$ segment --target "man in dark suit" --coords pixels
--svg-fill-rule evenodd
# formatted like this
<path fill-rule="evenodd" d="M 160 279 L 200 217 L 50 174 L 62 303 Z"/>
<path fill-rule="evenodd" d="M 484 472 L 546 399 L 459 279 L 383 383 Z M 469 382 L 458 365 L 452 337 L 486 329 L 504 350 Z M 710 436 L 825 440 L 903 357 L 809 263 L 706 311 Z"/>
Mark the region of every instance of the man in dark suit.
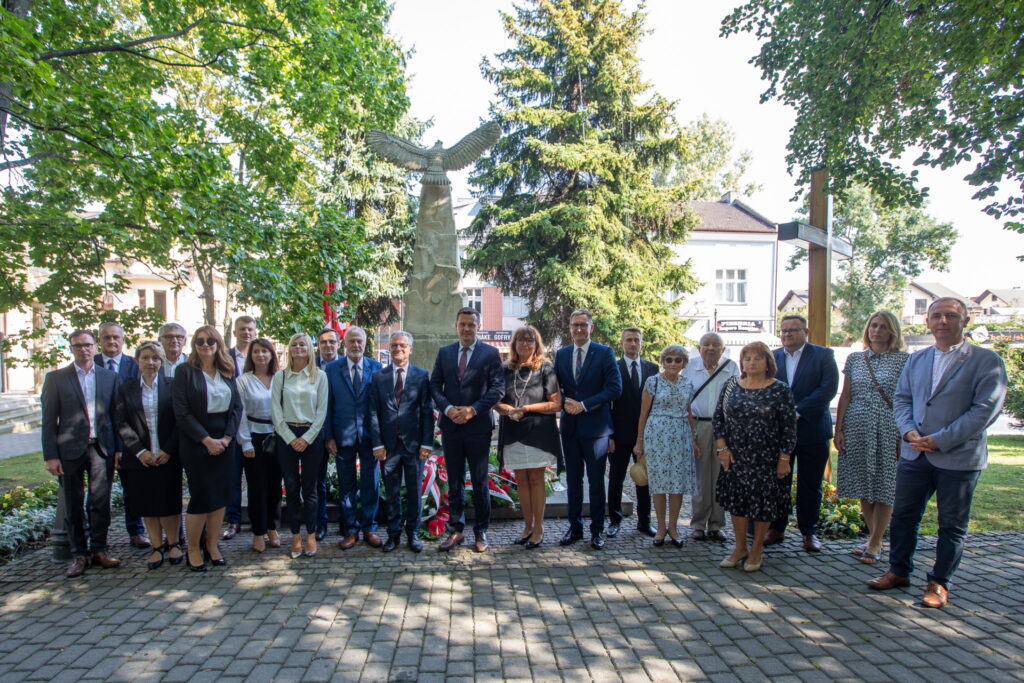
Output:
<path fill-rule="evenodd" d="M 622 395 L 622 379 L 611 348 L 592 341 L 593 320 L 589 311 L 579 309 L 570 314 L 570 333 L 573 343 L 558 350 L 555 360 L 556 371 L 564 400 L 560 428 L 566 468 L 570 528 L 560 541 L 563 547 L 583 538 L 583 474 L 585 468 L 589 483 L 592 546 L 600 551 L 604 546 L 605 487 L 604 480 L 609 439 L 613 432 L 610 404 Z"/>
<path fill-rule="evenodd" d="M 227 456 L 231 459 L 232 465 L 231 479 L 232 497 L 225 511 L 225 518 L 226 526 L 222 536 L 226 540 L 230 540 L 238 533 L 241 523 L 242 453 L 238 440 L 234 438 L 229 445 Z M 242 315 L 235 320 L 232 332 L 235 339 L 235 346 L 229 349 L 229 353 L 235 365 L 235 378 L 242 376 L 249 348 L 252 342 L 258 335 L 255 319 L 248 315 Z"/>
<path fill-rule="evenodd" d="M 505 389 L 504 373 L 498 349 L 478 341 L 476 337 L 480 322 L 480 312 L 465 306 L 457 312 L 456 325 L 459 341 L 439 349 L 430 378 L 430 386 L 433 399 L 441 416 L 440 425 L 449 486 L 449 534 L 439 545 L 439 551 L 448 551 L 463 543 L 465 470 L 468 463 L 473 490 L 475 550 L 483 553 L 490 546 L 487 535 L 490 513 L 490 496 L 488 488 L 488 461 L 493 422 L 490 409 L 503 397 Z"/>
<path fill-rule="evenodd" d="M 140 370 L 134 358 L 123 353 L 125 334 L 123 328 L 115 322 L 104 322 L 99 327 L 99 341 L 101 352 L 96 354 L 93 359 L 96 364 L 115 373 L 119 386 L 130 381 L 139 381 Z M 132 546 L 138 548 L 150 548 L 151 542 L 147 535 L 141 517 L 127 513 L 130 504 L 126 499 L 125 526 Z M 115 463 L 119 463 L 123 450 L 123 443 L 115 432 L 115 456 L 108 459 L 108 466 L 114 469 Z M 128 488 L 123 487 L 123 493 L 127 500 L 131 494 Z"/>
<path fill-rule="evenodd" d="M 117 397 L 117 379 L 114 373 L 97 365 L 92 358 L 97 345 L 92 331 L 76 330 L 69 338 L 74 358 L 73 364 L 46 374 L 41 395 L 42 413 L 42 446 L 47 472 L 60 477 L 65 507 L 65 517 L 73 559 L 66 572 L 67 577 L 81 576 L 91 562 L 104 568 L 117 567 L 121 562 L 107 555 L 107 535 L 110 522 L 110 471 L 108 460 L 114 457 L 115 442 L 112 417 Z M 85 535 L 85 478 L 88 472 L 89 543 Z"/>
<path fill-rule="evenodd" d="M 340 337 L 337 331 L 332 328 L 328 327 L 320 330 L 317 336 L 317 348 L 316 361 L 317 367 L 323 369 L 329 363 L 333 362 L 339 358 Z M 317 541 L 321 541 L 326 537 L 328 524 L 327 503 L 327 473 L 329 457 L 323 457 L 317 481 L 318 501 L 318 511 L 317 528 L 315 534 Z"/>
<path fill-rule="evenodd" d="M 374 375 L 369 392 L 370 429 L 374 455 L 381 464 L 387 500 L 388 538 L 383 547 L 384 552 L 390 552 L 397 548 L 401 539 L 402 517 L 400 490 L 403 479 L 406 487 L 404 519 L 409 548 L 418 553 L 424 547 L 416 535 L 421 519 L 421 493 L 424 465 L 432 450 L 434 419 L 428 372 L 409 363 L 414 340 L 408 332 L 400 331 L 390 335 L 389 346 L 391 365 Z"/>
<path fill-rule="evenodd" d="M 381 363 L 364 357 L 366 334 L 361 328 L 353 326 L 347 330 L 343 342 L 346 356 L 324 367 L 329 382 L 329 402 L 325 430 L 326 447 L 329 453 L 335 455 L 338 475 L 341 539 L 339 546 L 343 551 L 354 546 L 361 531 L 366 542 L 373 547 L 379 547 L 384 543 L 376 533 L 376 514 L 379 500 L 379 473 L 377 460 L 373 456 L 369 425 L 367 396 L 373 375 L 381 369 Z M 357 481 L 356 466 L 357 458 L 359 462 L 359 475 Z"/>
<path fill-rule="evenodd" d="M 620 337 L 624 356 L 617 362 L 622 384 L 622 395 L 611 404 L 613 432 L 608 444 L 609 460 L 608 492 L 607 499 L 609 523 L 606 535 L 610 538 L 617 536 L 623 517 L 621 505 L 623 485 L 630 465 L 637 458 L 631 453 L 636 442 L 642 390 L 647 378 L 658 374 L 659 369 L 657 364 L 641 359 L 639 355 L 642 345 L 642 333 L 639 328 L 631 327 L 623 330 Z M 635 512 L 637 519 L 637 528 L 641 533 L 653 537 L 656 533 L 650 522 L 651 503 L 648 486 L 636 486 Z"/>
<path fill-rule="evenodd" d="M 796 447 L 791 455 L 791 473 L 785 480 L 786 491 L 791 486 L 793 470 L 799 467 L 797 482 L 797 522 L 803 538 L 803 548 L 809 552 L 819 552 L 822 547 L 816 535 L 822 497 L 822 479 L 829 459 L 833 425 L 829 406 L 838 389 L 839 375 L 832 349 L 807 343 L 808 330 L 806 318 L 796 315 L 787 315 L 780 322 L 780 331 L 783 347 L 773 351 L 778 368 L 776 378 L 788 384 L 793 392 L 798 418 Z M 778 544 L 783 540 L 788 521 L 788 512 L 773 522 L 764 539 L 764 545 Z"/>

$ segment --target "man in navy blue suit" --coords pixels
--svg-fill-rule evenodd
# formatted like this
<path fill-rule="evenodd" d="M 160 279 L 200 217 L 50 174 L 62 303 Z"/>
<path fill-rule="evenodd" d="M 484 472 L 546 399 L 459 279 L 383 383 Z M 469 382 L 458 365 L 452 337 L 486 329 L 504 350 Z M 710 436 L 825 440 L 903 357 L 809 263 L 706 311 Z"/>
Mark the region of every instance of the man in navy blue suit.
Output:
<path fill-rule="evenodd" d="M 383 547 L 385 553 L 396 549 L 401 540 L 402 518 L 400 489 L 404 477 L 406 489 L 404 522 L 409 548 L 418 553 L 424 547 L 416 535 L 421 519 L 421 493 L 424 465 L 432 450 L 434 419 L 428 371 L 408 363 L 413 347 L 413 338 L 408 332 L 400 331 L 392 334 L 389 339 L 390 365 L 374 375 L 369 392 L 370 425 L 374 456 L 381 462 L 387 502 L 388 537 Z"/>
<path fill-rule="evenodd" d="M 231 459 L 232 467 L 231 478 L 232 496 L 225 513 L 225 520 L 226 526 L 222 536 L 224 540 L 229 540 L 237 534 L 241 525 L 241 499 L 243 469 L 242 462 L 243 454 L 238 440 L 234 438 L 228 447 L 226 456 Z M 235 364 L 235 378 L 240 377 L 244 371 L 244 366 L 251 343 L 258 337 L 258 332 L 255 319 L 248 315 L 242 315 L 235 319 L 232 333 L 235 339 L 236 344 L 227 351 Z"/>
<path fill-rule="evenodd" d="M 791 455 L 791 473 L 785 481 L 786 491 L 791 486 L 793 471 L 799 466 L 797 481 L 797 522 L 803 538 L 803 548 L 809 552 L 819 552 L 822 547 L 816 535 L 822 497 L 822 480 L 829 457 L 833 426 L 829 405 L 839 387 L 839 375 L 832 349 L 807 343 L 808 330 L 806 318 L 796 315 L 787 315 L 780 322 L 780 331 L 783 347 L 773 351 L 778 368 L 776 378 L 788 384 L 793 394 L 798 418 L 796 447 Z M 765 546 L 779 543 L 783 540 L 788 521 L 788 512 L 773 522 L 764 539 Z"/>
<path fill-rule="evenodd" d="M 125 334 L 123 328 L 115 322 L 104 322 L 99 327 L 99 341 L 101 352 L 96 354 L 93 359 L 95 364 L 115 373 L 119 385 L 132 381 L 139 381 L 140 370 L 134 358 L 123 353 Z M 132 546 L 139 548 L 148 548 L 151 544 L 140 516 L 125 512 L 125 526 Z M 108 460 L 108 466 L 113 469 L 119 463 L 122 449 L 122 443 L 119 436 L 115 432 L 115 456 Z M 126 500 L 131 494 L 127 489 L 122 489 Z"/>
<path fill-rule="evenodd" d="M 475 549 L 478 553 L 486 551 L 489 545 L 487 534 L 490 512 L 490 496 L 488 488 L 488 461 L 493 423 L 491 408 L 503 397 L 505 389 L 504 372 L 497 349 L 476 340 L 481 316 L 474 308 L 464 307 L 457 312 L 456 325 L 459 341 L 439 349 L 430 378 L 431 393 L 440 415 L 440 426 L 449 487 L 449 534 L 438 547 L 440 551 L 449 551 L 463 543 L 465 470 L 468 463 L 473 490 Z"/>
<path fill-rule="evenodd" d="M 377 460 L 373 457 L 369 426 L 367 397 L 373 375 L 381 369 L 381 363 L 363 356 L 366 339 L 366 331 L 352 325 L 347 331 L 343 341 L 346 356 L 324 366 L 329 385 L 329 401 L 325 432 L 327 452 L 335 455 L 338 475 L 340 519 L 342 539 L 338 545 L 343 551 L 354 546 L 361 531 L 366 542 L 373 547 L 379 547 L 384 543 L 376 533 L 376 515 L 379 498 L 379 476 Z M 357 458 L 359 462 L 359 475 L 357 484 L 356 465 Z"/>
<path fill-rule="evenodd" d="M 583 473 L 585 468 L 589 483 L 592 546 L 600 551 L 605 545 L 604 531 L 606 494 L 604 480 L 609 442 L 613 427 L 610 404 L 622 395 L 622 381 L 612 348 L 592 341 L 593 319 L 588 311 L 581 309 L 570 314 L 570 335 L 574 344 L 558 349 L 555 360 L 556 371 L 564 400 L 560 426 L 568 489 L 568 511 L 570 528 L 559 542 L 565 547 L 583 538 Z"/>

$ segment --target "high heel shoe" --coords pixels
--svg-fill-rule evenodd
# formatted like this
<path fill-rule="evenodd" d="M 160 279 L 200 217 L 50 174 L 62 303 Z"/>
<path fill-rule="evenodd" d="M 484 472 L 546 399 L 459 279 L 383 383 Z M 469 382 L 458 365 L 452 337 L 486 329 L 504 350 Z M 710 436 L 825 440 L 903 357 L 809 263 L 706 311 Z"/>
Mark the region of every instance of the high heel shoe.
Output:
<path fill-rule="evenodd" d="M 192 565 L 186 554 L 183 556 L 185 560 L 185 564 L 188 569 L 194 572 L 207 572 L 208 570 L 205 561 L 197 565 Z"/>
<path fill-rule="evenodd" d="M 226 566 L 226 560 L 222 557 L 218 559 L 214 559 L 208 549 L 204 548 L 203 551 L 204 562 L 208 561 L 214 566 Z"/>
<path fill-rule="evenodd" d="M 760 570 L 762 565 L 762 561 L 760 560 L 756 563 L 745 562 L 743 568 L 744 572 L 754 572 Z"/>
<path fill-rule="evenodd" d="M 185 557 L 184 550 L 180 542 L 176 544 L 170 544 L 166 547 L 168 553 L 172 548 L 176 548 L 183 553 L 177 557 L 173 557 L 169 556 L 165 559 L 172 565 L 180 565 L 183 561 Z"/>
<path fill-rule="evenodd" d="M 654 538 L 652 542 L 652 546 L 659 547 L 664 546 L 665 542 L 665 538 L 663 537 L 661 538 Z"/>
<path fill-rule="evenodd" d="M 266 549 L 266 542 L 262 536 L 254 536 L 251 548 L 254 552 L 260 553 L 264 553 Z"/>
<path fill-rule="evenodd" d="M 542 545 L 543 537 L 536 541 L 528 540 L 524 545 L 524 549 L 536 549 Z"/>
<path fill-rule="evenodd" d="M 313 557 L 317 555 L 318 549 L 314 547 L 313 549 L 309 549 L 308 544 L 307 547 L 304 552 L 305 557 Z"/>
<path fill-rule="evenodd" d="M 159 553 L 160 558 L 157 562 L 149 561 L 147 563 L 148 570 L 153 570 L 159 568 L 164 562 L 168 546 L 164 545 L 159 547 L 153 547 L 151 552 Z"/>
<path fill-rule="evenodd" d="M 680 538 L 670 538 L 671 544 L 677 548 L 682 548 L 684 545 L 684 541 Z"/>
<path fill-rule="evenodd" d="M 529 543 L 532 534 L 526 534 L 526 535 L 515 540 L 512 543 L 516 545 L 525 545 Z"/>
<path fill-rule="evenodd" d="M 747 555 L 745 554 L 740 557 L 735 559 L 731 559 L 731 557 L 726 557 L 720 562 L 719 567 L 724 568 L 733 568 L 741 564 L 746 559 Z"/>
<path fill-rule="evenodd" d="M 304 554 L 300 543 L 298 550 L 293 545 L 290 550 L 290 555 L 291 559 L 299 559 Z"/>
<path fill-rule="evenodd" d="M 267 545 L 272 548 L 277 548 L 281 546 L 281 542 L 279 532 L 276 530 L 270 530 L 267 534 Z"/>

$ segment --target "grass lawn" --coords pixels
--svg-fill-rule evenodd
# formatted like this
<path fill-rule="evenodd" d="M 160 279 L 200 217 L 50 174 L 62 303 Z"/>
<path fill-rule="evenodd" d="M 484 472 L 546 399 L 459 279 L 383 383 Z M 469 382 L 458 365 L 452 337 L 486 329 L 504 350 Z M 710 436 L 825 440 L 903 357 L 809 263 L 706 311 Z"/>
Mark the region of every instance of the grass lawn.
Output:
<path fill-rule="evenodd" d="M 0 491 L 6 491 L 19 485 L 29 488 L 34 488 L 54 478 L 46 471 L 41 452 L 38 452 L 0 460 Z"/>

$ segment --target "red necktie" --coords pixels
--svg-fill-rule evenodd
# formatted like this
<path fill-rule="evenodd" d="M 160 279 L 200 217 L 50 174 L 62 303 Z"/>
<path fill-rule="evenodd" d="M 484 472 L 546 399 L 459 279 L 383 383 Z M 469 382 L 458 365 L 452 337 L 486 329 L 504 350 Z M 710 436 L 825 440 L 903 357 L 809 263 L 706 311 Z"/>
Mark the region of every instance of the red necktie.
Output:
<path fill-rule="evenodd" d="M 468 355 L 471 347 L 463 347 L 462 352 L 460 356 L 458 367 L 458 378 L 461 380 L 465 374 L 468 362 Z"/>
<path fill-rule="evenodd" d="M 404 389 L 403 375 L 404 369 L 402 368 L 397 368 L 397 375 L 394 390 L 396 405 L 400 405 Z"/>

